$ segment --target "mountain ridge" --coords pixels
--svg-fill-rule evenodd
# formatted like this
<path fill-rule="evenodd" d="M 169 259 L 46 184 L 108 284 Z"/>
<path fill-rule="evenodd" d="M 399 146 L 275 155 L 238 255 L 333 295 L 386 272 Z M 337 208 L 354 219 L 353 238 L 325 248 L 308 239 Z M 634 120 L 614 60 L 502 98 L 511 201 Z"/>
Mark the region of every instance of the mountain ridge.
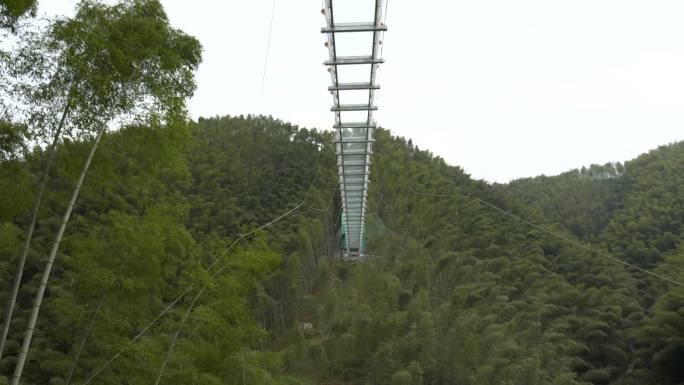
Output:
<path fill-rule="evenodd" d="M 684 280 L 684 250 L 680 217 L 684 204 L 678 193 L 684 179 L 684 143 L 669 144 L 622 165 L 613 164 L 496 185 L 473 179 L 462 170 L 382 128 L 377 133 L 369 197 L 368 252 L 375 257 L 356 265 L 339 260 L 339 207 L 331 132 L 301 128 L 266 116 L 205 117 L 187 127 L 130 127 L 105 136 L 74 214 L 46 301 L 46 318 L 39 320 L 36 346 L 27 364 L 26 384 L 63 383 L 72 364 L 78 379 L 98 368 L 121 346 L 128 351 L 100 376 L 102 383 L 148 382 L 158 376 L 166 350 L 175 349 L 161 383 L 234 383 L 303 384 L 330 382 L 401 385 L 456 384 L 680 384 L 684 379 L 680 369 L 684 290 L 642 275 L 492 209 L 484 201 L 559 234 L 676 279 Z M 7 356 L 0 361 L 0 374 L 9 373 L 45 247 L 88 146 L 87 140 L 61 144 L 30 258 Z M 9 277 L 31 201 L 20 199 L 0 204 L 0 275 Z M 0 163 L 0 190 L 4 196 L 29 197 L 40 166 L 41 152 Z M 134 345 L 129 340 L 185 287 L 207 283 L 206 293 L 195 302 L 186 298 Z M 225 260 L 227 268 L 211 279 L 211 265 Z M 248 240 L 239 237 L 281 217 Z M 81 358 L 75 355 L 83 341 Z"/>

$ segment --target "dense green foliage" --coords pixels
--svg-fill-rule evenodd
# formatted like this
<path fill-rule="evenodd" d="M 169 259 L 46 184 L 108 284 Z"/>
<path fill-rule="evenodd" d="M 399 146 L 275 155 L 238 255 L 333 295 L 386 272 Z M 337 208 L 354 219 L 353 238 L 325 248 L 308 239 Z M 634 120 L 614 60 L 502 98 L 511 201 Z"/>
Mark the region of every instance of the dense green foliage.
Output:
<path fill-rule="evenodd" d="M 319 330 L 297 344 L 298 358 L 291 360 L 294 369 L 319 377 L 364 384 L 681 384 L 684 379 L 681 368 L 684 331 L 682 288 L 634 272 L 617 263 L 588 252 L 481 204 L 482 199 L 568 238 L 580 239 L 595 247 L 610 250 L 615 257 L 649 267 L 675 279 L 684 280 L 681 234 L 676 218 L 682 216 L 681 196 L 676 193 L 684 180 L 684 143 L 666 146 L 625 164 L 611 164 L 572 171 L 556 177 L 541 177 L 492 186 L 470 179 L 465 173 L 400 138 L 391 138 L 386 131 L 377 132 L 370 203 L 369 252 L 377 257 L 367 262 L 326 272 L 328 284 L 320 290 L 315 323 Z M 634 258 L 639 246 L 654 253 L 652 260 Z M 423 193 L 451 194 L 447 197 L 427 196 Z M 326 366 L 324 373 L 310 368 Z"/>
<path fill-rule="evenodd" d="M 681 371 L 684 291 L 583 250 L 483 205 L 480 198 L 568 237 L 575 237 L 633 263 L 643 263 L 675 279 L 684 279 L 684 251 L 676 213 L 683 209 L 677 192 L 684 170 L 683 144 L 667 146 L 640 157 L 608 177 L 591 177 L 583 170 L 492 186 L 472 179 L 460 169 L 383 130 L 377 131 L 369 216 L 369 252 L 376 257 L 353 266 L 336 259 L 336 182 L 331 134 L 285 124 L 269 118 L 227 117 L 200 120 L 195 124 L 150 128 L 134 126 L 104 137 L 63 246 L 26 372 L 26 383 L 64 383 L 74 366 L 73 384 L 81 382 L 122 347 L 126 352 L 99 375 L 95 383 L 147 383 L 156 379 L 171 340 L 199 287 L 207 287 L 181 330 L 160 383 L 251 383 L 342 382 L 365 384 L 680 384 L 684 379 Z M 10 371 L 39 270 L 59 213 L 89 145 L 88 141 L 68 141 L 60 145 L 22 288 L 18 311 L 13 323 L 9 355 L 0 361 L 2 373 Z M 0 205 L 0 273 L 8 281 L 19 249 L 43 153 L 35 150 L 24 159 L 1 162 L 1 195 L 14 198 Z M 135 344 L 132 339 L 188 286 L 192 290 Z M 226 251 L 234 240 L 302 203 L 299 209 Z M 650 260 L 633 258 L 635 246 L 652 251 Z M 223 263 L 227 267 L 212 280 L 212 268 Z M 593 170 L 619 170 L 611 164 Z M 450 194 L 445 198 L 415 193 Z"/>
<path fill-rule="evenodd" d="M 201 46 L 195 38 L 171 27 L 161 4 L 155 0 L 133 0 L 110 5 L 95 1 L 84 1 L 79 4 L 73 17 L 51 20 L 46 28 L 24 32 L 10 53 L 3 56 L 13 83 L 8 87 L 13 113 L 3 108 L 4 121 L 21 120 L 30 128 L 30 138 L 39 143 L 49 138 L 42 174 L 36 191 L 22 251 L 16 262 L 17 268 L 7 300 L 7 305 L 0 334 L 0 357 L 4 355 L 11 322 L 26 268 L 26 261 L 34 242 L 33 237 L 57 146 L 64 133 L 71 135 L 93 133 L 94 138 L 65 207 L 39 279 L 21 346 L 18 350 L 11 384 L 19 385 L 31 346 L 41 307 L 63 239 L 85 178 L 104 132 L 113 124 L 123 126 L 142 123 L 154 127 L 164 124 L 170 126 L 183 125 L 186 119 L 185 101 L 195 90 L 194 73 L 201 59 Z M 82 351 L 80 346 L 74 361 L 79 359 Z M 66 382 L 70 382 L 73 372 L 71 368 Z M 16 153 L 17 149 L 10 146 L 8 151 Z"/>
<path fill-rule="evenodd" d="M 684 141 L 659 148 L 626 163 L 621 171 L 611 179 L 595 181 L 584 186 L 584 193 L 604 197 L 596 204 L 597 210 L 593 211 L 575 205 L 578 217 L 599 218 L 598 212 L 611 212 L 601 221 L 607 225 L 591 235 L 596 244 L 603 247 L 617 257 L 640 266 L 653 269 L 659 273 L 682 282 L 684 278 L 684 234 L 682 230 L 684 171 Z M 642 274 L 634 274 L 634 280 L 639 289 L 638 298 L 645 314 L 630 335 L 630 343 L 633 347 L 633 360 L 625 383 L 648 383 L 679 384 L 684 381 L 684 371 L 681 363 L 684 358 L 684 290 L 646 277 Z M 565 195 L 549 192 L 547 199 L 560 206 L 577 197 L 571 194 Z M 539 179 L 535 180 L 521 181 L 515 192 L 524 196 Z M 542 205 L 537 206 L 549 216 L 554 215 L 554 210 Z M 553 183 L 568 186 L 572 184 L 559 181 L 561 175 Z"/>
<path fill-rule="evenodd" d="M 280 374 L 280 357 L 262 349 L 268 342 L 266 327 L 275 328 L 290 322 L 293 305 L 305 295 L 310 259 L 322 255 L 328 246 L 319 228 L 324 228 L 333 215 L 304 208 L 225 252 L 236 237 L 286 212 L 304 198 L 311 207 L 325 209 L 335 185 L 330 148 L 321 149 L 320 142 L 329 142 L 330 135 L 302 129 L 265 118 L 224 118 L 203 120 L 195 127 L 172 126 L 161 128 L 132 127 L 104 137 L 101 152 L 97 154 L 60 253 L 25 373 L 25 384 L 64 383 L 82 343 L 84 348 L 75 367 L 74 382 L 79 383 L 121 348 L 130 347 L 123 356 L 97 378 L 96 383 L 151 383 L 156 378 L 169 340 L 190 302 L 190 295 L 135 345 L 130 340 L 184 289 L 193 284 L 198 288 L 206 282 L 210 284 L 191 314 L 161 383 L 237 383 L 245 375 L 248 383 L 280 383 L 287 380 Z M 60 146 L 25 275 L 19 303 L 10 338 L 9 354 L 0 361 L 2 374 L 10 372 L 43 259 L 63 204 L 87 151 L 89 142 L 67 142 Z M 14 259 L 20 247 L 34 182 L 42 154 L 35 151 L 24 161 L 7 161 L 0 164 L 2 195 L 11 199 L 0 206 L 0 245 L 2 282 L 10 282 Z M 208 282 L 214 260 L 226 269 Z"/>
<path fill-rule="evenodd" d="M 625 185 L 624 168 L 620 163 L 609 164 L 603 166 L 593 165 L 589 168 L 584 168 L 570 171 L 554 177 L 541 176 L 516 180 L 505 186 L 498 186 L 511 192 L 529 206 L 541 210 L 544 215 L 580 239 L 595 241 L 608 224 L 615 210 L 619 208 L 622 202 Z"/>
<path fill-rule="evenodd" d="M 110 6 L 95 0 L 80 1 L 75 17 L 51 20 L 45 30 L 19 30 L 18 20 L 35 12 L 34 0 L 0 0 L 0 33 L 18 33 L 17 49 L 0 53 L 0 278 L 0 302 L 13 303 L 10 285 L 14 275 L 19 292 L 7 345 L 0 349 L 0 385 L 5 384 L 17 362 L 38 288 L 51 249 L 58 253 L 21 382 L 25 384 L 192 384 L 525 385 L 684 385 L 684 288 L 666 280 L 684 280 L 684 142 L 667 145 L 623 164 L 594 165 L 558 175 L 522 179 L 503 185 L 473 180 L 465 172 L 383 129 L 376 131 L 367 227 L 369 260 L 354 264 L 339 259 L 339 203 L 332 133 L 298 127 L 269 117 L 216 117 L 187 122 L 185 103 L 194 90 L 194 72 L 202 58 L 200 42 L 172 27 L 157 0 L 125 0 Z M 61 219 L 91 150 L 105 131 L 70 220 Z M 589 249 L 608 251 L 612 257 L 668 278 L 659 280 Z M 25 246 L 35 208 L 37 221 L 30 248 Z M 46 186 L 42 203 L 33 197 Z M 54 236 L 59 227 L 67 228 L 63 238 Z"/>
<path fill-rule="evenodd" d="M 0 28 L 6 28 L 15 31 L 16 25 L 20 18 L 29 15 L 35 15 L 37 7 L 37 0 L 0 0 Z"/>

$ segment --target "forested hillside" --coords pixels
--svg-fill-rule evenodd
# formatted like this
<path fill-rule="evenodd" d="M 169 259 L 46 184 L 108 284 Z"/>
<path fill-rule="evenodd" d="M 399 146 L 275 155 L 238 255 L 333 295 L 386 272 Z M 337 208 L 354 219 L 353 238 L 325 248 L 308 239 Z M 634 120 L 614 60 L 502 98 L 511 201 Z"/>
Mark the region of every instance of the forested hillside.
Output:
<path fill-rule="evenodd" d="M 203 50 L 198 40 L 171 26 L 158 0 L 132 0 L 109 4 L 93 1 L 79 2 L 73 17 L 24 24 L 36 13 L 36 0 L 0 1 L 0 36 L 11 36 L 17 44 L 0 53 L 0 297 L 0 385 L 172 384 L 355 385 L 683 385 L 684 375 L 684 142 L 667 145 L 627 162 L 595 165 L 557 175 L 522 179 L 506 184 L 488 184 L 384 129 L 376 129 L 367 221 L 368 258 L 355 264 L 341 259 L 340 203 L 333 132 L 303 128 L 266 116 L 230 116 L 189 119 L 186 103 L 195 90 L 195 75 Z"/>
<path fill-rule="evenodd" d="M 192 383 L 212 384 L 247 383 L 287 383 L 279 355 L 267 350 L 272 335 L 292 324 L 293 310 L 312 286 L 318 256 L 331 255 L 327 232 L 332 232 L 334 171 L 329 143 L 330 134 L 304 130 L 272 119 L 242 118 L 204 119 L 192 127 L 129 127 L 103 138 L 58 257 L 25 374 L 25 384 L 80 383 L 122 348 L 125 353 L 93 381 L 99 384 L 154 383 L 173 343 L 173 349 L 160 381 L 169 384 Z M 58 150 L 20 292 L 19 303 L 0 371 L 10 376 L 44 258 L 71 186 L 90 145 L 86 142 L 65 142 Z M 2 199 L 0 251 L 4 301 L 20 249 L 42 153 L 36 152 L 23 161 L 7 161 L 0 164 Z M 192 289 L 164 318 L 135 343 L 135 336 L 187 287 Z M 229 248 L 236 239 L 292 209 L 304 199 L 308 206 Z M 203 289 L 204 293 L 195 303 L 194 296 Z M 212 278 L 219 265 L 224 269 Z"/>
<path fill-rule="evenodd" d="M 355 383 L 388 384 L 680 384 L 684 379 L 682 367 L 684 335 L 683 287 L 636 271 L 587 249 L 607 250 L 612 256 L 680 282 L 684 279 L 684 257 L 680 224 L 683 198 L 678 192 L 684 181 L 684 145 L 680 143 L 660 148 L 633 161 L 572 171 L 556 177 L 541 177 L 493 186 L 470 179 L 463 171 L 385 131 L 378 132 L 370 209 L 369 252 L 377 257 L 359 265 L 338 267 L 329 277 L 318 298 L 316 321 L 320 333 L 301 340 L 297 350 L 311 361 L 293 360 L 298 365 L 327 369 L 325 375 Z M 585 242 L 582 248 L 561 238 Z M 540 225 L 536 229 L 518 218 Z M 492 207 L 505 209 L 517 219 Z"/>
<path fill-rule="evenodd" d="M 584 234 L 597 246 L 623 260 L 681 282 L 684 278 L 684 248 L 682 226 L 684 203 L 682 188 L 684 184 L 684 141 L 661 147 L 624 164 L 593 166 L 588 170 L 575 170 L 556 177 L 540 177 L 513 182 L 507 187 L 515 195 L 538 209 L 561 226 L 580 237 Z M 637 297 L 644 314 L 630 334 L 630 342 L 633 351 L 627 379 L 632 383 L 681 384 L 684 380 L 684 320 L 684 289 L 638 272 L 632 276 L 639 290 Z M 569 221 L 558 217 L 558 212 L 574 212 L 563 218 L 574 218 Z M 588 196 L 594 196 L 593 203 L 588 203 Z"/>
<path fill-rule="evenodd" d="M 605 384 L 679 384 L 683 382 L 684 288 L 634 270 L 586 249 L 606 250 L 614 257 L 680 282 L 684 279 L 681 222 L 683 197 L 678 192 L 684 184 L 684 143 L 677 143 L 657 149 L 623 165 L 613 164 L 568 172 L 556 177 L 541 177 L 492 186 L 468 178 L 463 172 L 398 138 L 379 132 L 371 201 L 372 225 L 369 250 L 381 257 L 332 278 L 319 314 L 323 334 L 317 343 L 324 345 L 332 372 L 360 383 L 423 384 L 561 384 L 582 383 Z M 492 208 L 491 204 L 541 226 L 542 231 Z M 587 247 L 578 247 L 547 232 L 572 240 L 582 240 Z"/>
<path fill-rule="evenodd" d="M 539 213 L 528 208 L 508 192 L 471 179 L 458 168 L 448 166 L 441 160 L 384 131 L 379 131 L 373 173 L 369 251 L 378 257 L 369 262 L 336 270 L 321 293 L 317 316 L 321 336 L 303 340 L 301 348 L 320 361 L 315 366 L 328 367 L 335 376 L 357 383 L 380 384 L 532 384 L 625 383 L 632 359 L 630 336 L 643 315 L 634 279 L 623 267 L 599 258 L 484 206 L 475 197 L 486 200 L 535 222 L 552 224 Z M 427 197 L 425 193 L 454 194 L 450 197 Z"/>
<path fill-rule="evenodd" d="M 576 171 L 493 186 L 470 178 L 465 172 L 383 130 L 377 132 L 369 217 L 369 261 L 351 265 L 336 259 L 338 206 L 331 133 L 299 128 L 270 118 L 226 117 L 202 119 L 190 126 L 129 127 L 103 137 L 57 260 L 26 371 L 26 383 L 81 383 L 123 348 L 123 353 L 100 373 L 94 383 L 218 383 L 286 383 L 347 382 L 358 384 L 681 384 L 683 289 L 630 270 L 484 205 L 481 199 L 567 237 L 580 239 L 617 257 L 681 280 L 684 266 L 677 212 L 682 212 L 682 199 L 676 192 L 681 184 L 684 156 L 681 144 L 666 146 L 620 166 L 593 167 L 599 174 Z M 70 189 L 89 147 L 89 141 L 67 141 L 59 146 L 22 285 L 18 308 L 0 371 L 10 374 L 42 263 Z M 3 229 L 0 246 L 3 282 L 9 282 L 19 253 L 43 154 L 36 150 L 23 159 L 5 160 L 1 165 L 3 203 L 0 211 Z M 148 331 L 144 327 L 189 287 L 189 292 Z M 289 212 L 287 216 L 258 232 L 251 231 Z"/>

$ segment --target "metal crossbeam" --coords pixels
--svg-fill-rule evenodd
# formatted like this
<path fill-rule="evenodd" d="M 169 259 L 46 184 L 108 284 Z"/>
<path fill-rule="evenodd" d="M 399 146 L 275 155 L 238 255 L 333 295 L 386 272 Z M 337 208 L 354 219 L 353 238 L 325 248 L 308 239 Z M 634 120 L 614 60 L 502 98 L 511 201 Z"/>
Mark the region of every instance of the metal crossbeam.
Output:
<path fill-rule="evenodd" d="M 344 243 L 343 247 L 345 257 L 354 260 L 363 260 L 365 251 L 365 223 L 371 160 L 373 153 L 373 133 L 377 126 L 372 113 L 379 108 L 374 105 L 374 94 L 381 87 L 376 81 L 377 68 L 384 62 L 380 54 L 380 38 L 387 29 L 382 18 L 382 0 L 365 0 L 374 3 L 374 16 L 371 22 L 335 23 L 333 0 L 324 0 L 323 14 L 327 23 L 321 30 L 327 38 L 329 57 L 324 63 L 329 69 L 331 84 L 328 88 L 333 98 L 333 106 L 331 110 L 335 116 L 334 128 L 336 132 L 335 143 L 342 210 L 341 223 Z M 337 50 L 336 35 L 340 33 L 366 32 L 373 36 L 367 47 L 370 52 L 353 52 L 358 56 L 346 56 Z M 339 66 L 368 65 L 369 75 L 366 82 L 355 79 L 351 82 L 339 77 Z M 351 104 L 342 104 L 339 97 L 347 91 L 367 92 L 367 103 Z M 364 114 L 366 118 L 361 121 L 346 121 L 341 118 L 349 111 Z"/>
<path fill-rule="evenodd" d="M 362 156 L 369 155 L 373 155 L 375 154 L 371 152 L 367 152 L 365 148 L 360 150 L 352 150 L 348 149 L 344 150 L 344 153 L 338 154 L 338 157 L 351 156 L 357 156 L 361 155 Z"/>
<path fill-rule="evenodd" d="M 335 23 L 335 25 L 331 27 L 323 27 L 321 30 L 322 33 L 333 33 L 356 32 L 365 32 L 382 31 L 386 31 L 387 27 L 383 25 L 376 25 L 370 21 L 366 23 Z"/>
<path fill-rule="evenodd" d="M 346 122 L 344 123 L 335 124 L 332 126 L 336 129 L 345 128 L 355 129 L 353 128 L 358 128 L 373 129 L 377 127 L 374 125 L 369 125 L 368 122 Z"/>
<path fill-rule="evenodd" d="M 368 164 L 370 164 L 370 162 L 358 161 L 354 162 L 349 160 L 344 160 L 346 161 L 340 162 L 338 160 L 337 165 L 339 166 L 343 166 L 341 167 L 348 166 L 362 166 Z"/>
<path fill-rule="evenodd" d="M 342 57 L 338 56 L 335 60 L 328 60 L 323 63 L 328 66 L 335 65 L 349 65 L 372 64 L 379 64 L 384 63 L 384 60 L 371 57 L 372 56 L 346 56 Z"/>
<path fill-rule="evenodd" d="M 371 90 L 371 89 L 375 90 L 380 89 L 380 86 L 376 84 L 355 82 L 357 83 L 340 83 L 328 87 L 328 91 L 334 91 L 355 90 Z"/>
<path fill-rule="evenodd" d="M 335 140 L 332 142 L 336 144 L 355 143 L 363 143 L 374 142 L 375 140 L 373 139 L 369 140 L 364 137 L 344 137 L 346 138 L 342 138 L 342 140 Z"/>
<path fill-rule="evenodd" d="M 367 104 L 345 104 L 341 105 L 335 105 L 331 107 L 331 111 L 335 112 L 342 111 L 368 111 L 377 110 L 378 108 L 379 107 Z"/>

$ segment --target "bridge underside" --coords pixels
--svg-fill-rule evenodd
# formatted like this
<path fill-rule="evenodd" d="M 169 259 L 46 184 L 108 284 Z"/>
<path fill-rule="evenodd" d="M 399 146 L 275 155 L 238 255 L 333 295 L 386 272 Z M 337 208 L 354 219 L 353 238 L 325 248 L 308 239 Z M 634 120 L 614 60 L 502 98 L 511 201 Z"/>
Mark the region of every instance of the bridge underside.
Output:
<path fill-rule="evenodd" d="M 324 0 L 323 12 L 327 25 L 321 30 L 327 37 L 327 45 L 330 59 L 324 62 L 331 76 L 331 84 L 328 88 L 333 97 L 333 105 L 331 109 L 335 116 L 334 128 L 336 132 L 335 142 L 342 208 L 341 220 L 344 257 L 353 260 L 363 259 L 365 250 L 365 226 L 371 159 L 373 152 L 373 131 L 377 126 L 372 114 L 378 108 L 374 104 L 375 92 L 380 88 L 376 80 L 379 65 L 383 62 L 380 48 L 381 38 L 386 30 L 382 14 L 382 0 L 336 1 L 335 7 L 332 0 Z"/>

